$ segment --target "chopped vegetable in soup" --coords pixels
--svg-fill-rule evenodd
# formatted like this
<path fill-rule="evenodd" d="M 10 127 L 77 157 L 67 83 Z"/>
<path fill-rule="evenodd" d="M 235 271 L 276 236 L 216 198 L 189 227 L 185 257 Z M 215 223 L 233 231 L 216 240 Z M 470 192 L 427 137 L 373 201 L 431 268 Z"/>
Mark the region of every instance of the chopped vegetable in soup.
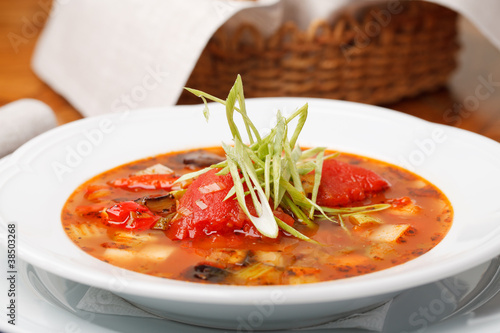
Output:
<path fill-rule="evenodd" d="M 251 285 L 300 284 L 347 278 L 382 270 L 411 260 L 427 252 L 443 239 L 451 226 L 453 213 L 450 203 L 441 191 L 423 178 L 396 166 L 361 156 L 331 151 L 321 147 L 302 149 L 295 143 L 307 117 L 307 104 L 288 117 L 277 114 L 277 126 L 262 138 L 246 113 L 241 80 L 239 76 L 226 101 L 195 90 L 189 90 L 197 95 L 226 105 L 226 114 L 234 144 L 164 154 L 123 165 L 100 174 L 78 187 L 65 204 L 62 213 L 62 224 L 70 239 L 84 251 L 101 260 L 123 268 L 160 277 L 204 283 Z M 245 145 L 233 118 L 235 113 L 242 117 L 249 143 Z M 295 118 L 297 125 L 288 138 L 289 125 Z"/>
<path fill-rule="evenodd" d="M 324 171 L 317 201 L 325 206 L 348 209 L 361 206 L 387 204 L 388 208 L 379 211 L 357 212 L 330 215 L 334 221 L 330 221 L 323 217 L 315 217 L 313 227 L 301 223 L 293 212 L 277 208 L 272 214 L 318 243 L 301 240 L 282 230 L 276 239 L 264 237 L 255 229 L 234 198 L 223 200 L 232 187 L 232 179 L 228 175 L 216 176 L 217 168 L 205 173 L 189 184 L 176 185 L 170 190 L 155 186 L 130 188 L 117 185 L 116 179 L 135 179 L 136 174 L 154 165 L 163 165 L 174 171 L 173 177 L 177 177 L 199 167 L 184 163 L 184 157 L 189 154 L 215 154 L 222 157 L 224 153 L 220 147 L 166 154 L 125 165 L 101 174 L 79 187 L 67 202 L 62 215 L 63 225 L 70 238 L 82 249 L 95 257 L 120 267 L 152 275 L 190 281 L 248 285 L 305 283 L 332 280 L 369 273 L 403 263 L 427 252 L 441 240 L 451 226 L 452 210 L 446 197 L 434 186 L 418 176 L 395 166 L 363 157 L 346 154 L 324 161 L 323 170 L 342 168 L 345 177 L 352 169 L 356 176 L 348 176 L 352 184 L 335 185 L 335 176 Z M 306 192 L 311 173 L 303 176 Z M 341 205 L 327 206 L 331 200 L 341 200 Z M 334 191 L 329 197 L 324 191 Z"/>

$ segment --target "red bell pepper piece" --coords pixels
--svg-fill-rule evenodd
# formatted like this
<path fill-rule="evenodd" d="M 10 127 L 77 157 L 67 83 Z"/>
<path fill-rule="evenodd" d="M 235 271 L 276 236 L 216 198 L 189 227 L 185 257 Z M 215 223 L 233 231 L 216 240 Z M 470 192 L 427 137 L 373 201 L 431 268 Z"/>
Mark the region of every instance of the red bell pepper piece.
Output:
<path fill-rule="evenodd" d="M 157 222 L 160 217 L 151 212 L 148 208 L 133 201 L 124 201 L 126 202 L 121 202 L 105 210 L 104 219 L 109 224 L 126 229 L 149 229 Z"/>

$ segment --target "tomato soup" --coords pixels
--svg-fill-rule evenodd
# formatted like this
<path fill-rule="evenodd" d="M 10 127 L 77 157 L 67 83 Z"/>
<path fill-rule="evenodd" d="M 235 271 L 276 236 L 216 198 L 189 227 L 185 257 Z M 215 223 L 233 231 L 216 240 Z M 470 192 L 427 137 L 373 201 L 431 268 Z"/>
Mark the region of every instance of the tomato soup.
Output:
<path fill-rule="evenodd" d="M 347 278 L 377 271 L 407 262 L 429 251 L 441 241 L 451 227 L 453 212 L 450 203 L 440 190 L 420 176 L 393 165 L 360 156 L 342 153 L 324 163 L 320 187 L 317 196 L 318 205 L 330 207 L 322 214 L 315 212 L 310 223 L 304 223 L 303 214 L 309 215 L 309 211 L 302 209 L 302 213 L 274 207 L 273 214 L 282 222 L 278 237 L 271 238 L 261 235 L 241 212 L 234 196 L 228 197 L 232 181 L 227 178 L 206 178 L 205 184 L 197 178 L 182 182 L 174 182 L 181 175 L 200 170 L 225 159 L 223 150 L 217 147 L 163 154 L 117 167 L 94 177 L 77 188 L 67 201 L 62 211 L 62 225 L 69 238 L 84 251 L 95 258 L 126 269 L 159 277 L 193 282 L 244 285 L 276 285 L 318 282 Z M 314 184 L 314 171 L 300 175 L 303 189 L 310 197 Z M 335 179 L 342 174 L 348 185 L 328 185 L 329 177 Z M 299 232 L 303 239 L 287 231 L 290 226 Z M 192 193 L 191 186 L 196 186 L 197 197 Z M 366 210 L 351 209 L 364 206 L 371 207 Z M 291 200 L 286 194 L 284 200 Z M 336 207 L 344 209 L 336 212 Z"/>

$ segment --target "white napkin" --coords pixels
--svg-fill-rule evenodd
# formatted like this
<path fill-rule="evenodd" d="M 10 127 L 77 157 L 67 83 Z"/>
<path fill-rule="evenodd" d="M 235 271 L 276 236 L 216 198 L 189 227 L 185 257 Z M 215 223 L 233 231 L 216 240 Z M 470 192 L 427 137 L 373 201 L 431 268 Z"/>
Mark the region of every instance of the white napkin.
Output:
<path fill-rule="evenodd" d="M 122 298 L 108 291 L 92 287 L 90 287 L 77 305 L 77 309 L 94 313 L 131 316 L 162 319 L 161 318 L 136 307 Z M 302 331 L 322 329 L 328 330 L 336 328 L 358 328 L 372 331 L 381 332 L 383 328 L 386 316 L 391 304 L 391 300 L 369 311 L 353 314 L 326 324 L 300 329 L 298 330 Z"/>
<path fill-rule="evenodd" d="M 37 46 L 33 60 L 33 69 L 39 76 L 67 99 L 85 116 L 95 115 L 115 111 L 175 104 L 205 44 L 221 24 L 242 8 L 254 6 L 254 2 L 240 1 L 236 2 L 203 0 L 141 0 L 80 0 L 76 1 L 55 1 L 53 10 Z M 271 5 L 279 0 L 260 0 L 260 6 Z"/>
<path fill-rule="evenodd" d="M 57 124 L 55 116 L 50 107 L 40 101 L 32 99 L 22 99 L 4 106 L 0 108 L 0 158 L 12 152 L 20 146 L 34 137 L 52 128 L 56 127 Z"/>
<path fill-rule="evenodd" d="M 286 20 L 294 19 L 301 28 L 305 28 L 313 18 L 334 18 L 336 13 L 347 6 L 355 8 L 374 2 L 371 0 L 268 0 L 246 1 L 214 0 L 142 0 L 81 0 L 77 1 L 56 1 L 48 23 L 39 41 L 33 60 L 33 69 L 39 76 L 73 104 L 85 117 L 115 111 L 175 104 L 204 47 L 217 28 L 226 23 L 230 27 L 242 21 L 251 21 L 266 34 L 271 33 Z M 429 0 L 453 9 L 467 17 L 500 49 L 500 21 L 496 18 L 500 12 L 500 1 L 494 0 L 473 1 L 469 0 Z"/>

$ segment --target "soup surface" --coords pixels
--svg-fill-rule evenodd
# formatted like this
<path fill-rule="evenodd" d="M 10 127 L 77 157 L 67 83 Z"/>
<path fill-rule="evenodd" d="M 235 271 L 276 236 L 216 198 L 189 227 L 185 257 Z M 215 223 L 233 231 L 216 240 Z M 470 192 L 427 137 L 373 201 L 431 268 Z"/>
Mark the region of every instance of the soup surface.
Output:
<path fill-rule="evenodd" d="M 103 173 L 82 184 L 69 198 L 62 211 L 62 224 L 69 238 L 84 251 L 98 259 L 123 268 L 159 277 L 205 283 L 248 285 L 297 284 L 341 279 L 374 272 L 406 262 L 427 252 L 442 240 L 451 226 L 453 213 L 450 203 L 441 191 L 424 179 L 399 167 L 364 157 L 342 153 L 323 166 L 323 174 L 318 195 L 318 204 L 331 207 L 352 207 L 385 204 L 383 208 L 359 212 L 326 213 L 329 218 L 316 214 L 313 225 L 305 223 L 295 212 L 274 209 L 274 215 L 312 240 L 301 239 L 281 229 L 277 238 L 267 238 L 258 233 L 237 208 L 234 196 L 222 201 L 230 189 L 224 181 L 193 180 L 173 184 L 180 175 L 198 170 L 224 159 L 224 150 L 215 147 L 196 150 L 170 153 L 126 164 Z M 349 169 L 347 180 L 363 187 L 328 185 L 329 173 L 340 174 Z M 301 176 L 301 181 L 307 194 L 312 184 L 313 172 Z M 194 186 L 200 198 L 193 196 Z M 350 174 L 353 165 L 356 175 Z M 210 195 L 213 202 L 205 202 Z"/>

